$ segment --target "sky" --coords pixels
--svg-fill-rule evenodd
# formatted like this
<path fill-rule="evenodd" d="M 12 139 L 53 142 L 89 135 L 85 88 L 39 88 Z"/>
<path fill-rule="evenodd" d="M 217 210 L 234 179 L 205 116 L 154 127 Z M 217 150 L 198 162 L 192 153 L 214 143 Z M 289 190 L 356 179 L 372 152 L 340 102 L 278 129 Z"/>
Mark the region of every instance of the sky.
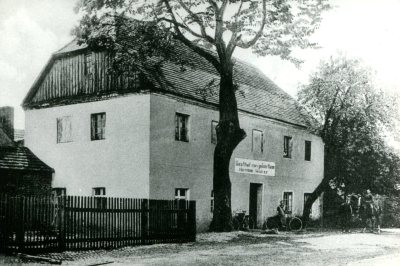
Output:
<path fill-rule="evenodd" d="M 320 49 L 316 49 L 300 51 L 296 55 L 305 61 L 300 68 L 296 68 L 291 62 L 283 61 L 277 57 L 258 57 L 246 51 L 237 50 L 235 56 L 255 65 L 284 90 L 295 98 L 299 85 L 306 83 L 310 74 L 315 71 L 320 61 L 341 53 L 349 57 L 357 57 L 362 59 L 364 63 L 376 71 L 377 77 L 381 86 L 391 91 L 400 92 L 400 75 L 398 65 L 400 61 L 400 17 L 398 13 L 400 9 L 400 0 L 333 0 L 334 8 L 324 14 L 322 23 L 316 33 L 312 36 L 312 40 L 318 42 Z M 74 38 L 70 34 L 72 27 L 78 23 L 78 17 L 73 11 L 76 0 L 0 0 L 0 106 L 10 105 L 15 107 L 15 128 L 24 129 L 24 113 L 20 106 L 24 97 L 53 52 L 54 52 Z"/>

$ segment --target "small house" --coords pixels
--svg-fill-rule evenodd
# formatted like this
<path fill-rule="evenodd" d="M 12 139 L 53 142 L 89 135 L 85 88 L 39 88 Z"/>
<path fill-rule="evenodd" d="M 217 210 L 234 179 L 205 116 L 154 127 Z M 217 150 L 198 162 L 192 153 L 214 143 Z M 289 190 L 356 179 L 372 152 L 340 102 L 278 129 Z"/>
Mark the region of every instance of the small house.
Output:
<path fill-rule="evenodd" d="M 0 110 L 0 193 L 5 193 L 11 195 L 19 195 L 23 196 L 38 195 L 50 195 L 52 178 L 54 170 L 42 161 L 28 148 L 14 142 L 13 113 L 13 107 L 2 107 Z"/>

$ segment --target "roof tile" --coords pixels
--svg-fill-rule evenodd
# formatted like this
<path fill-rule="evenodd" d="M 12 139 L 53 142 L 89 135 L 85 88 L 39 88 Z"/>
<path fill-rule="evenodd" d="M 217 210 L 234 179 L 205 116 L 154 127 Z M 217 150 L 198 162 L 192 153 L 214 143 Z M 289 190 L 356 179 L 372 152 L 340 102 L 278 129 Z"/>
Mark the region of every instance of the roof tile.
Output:
<path fill-rule="evenodd" d="M 4 170 L 16 170 L 37 171 L 54 172 L 54 170 L 43 162 L 37 157 L 26 147 L 16 146 L 11 146 L 7 147 L 3 145 L 0 149 L 0 169 Z"/>
<path fill-rule="evenodd" d="M 240 86 L 236 94 L 239 110 L 304 127 L 309 127 L 311 119 L 309 115 L 303 111 L 297 102 L 289 95 L 281 89 L 258 69 L 250 64 L 237 59 L 235 59 L 234 72 L 234 80 Z M 214 88 L 209 88 L 206 93 L 201 93 L 202 89 L 206 88 L 208 83 L 213 79 L 219 81 L 219 76 L 216 71 L 208 61 L 194 53 L 191 53 L 190 61 L 192 66 L 185 67 L 183 72 L 181 67 L 172 63 L 164 63 L 163 70 L 166 81 L 163 85 L 154 84 L 157 89 L 163 90 L 163 92 L 175 94 L 216 105 L 218 104 L 218 87 Z M 63 56 L 63 54 L 83 49 L 87 47 L 86 45 L 79 46 L 76 41 L 72 41 L 54 54 L 58 56 Z M 78 102 L 85 98 L 84 101 L 99 100 L 99 92 L 104 97 L 100 87 L 90 95 L 76 95 L 68 97 L 74 101 Z M 64 97 L 37 103 L 31 102 L 32 106 L 46 107 L 49 103 L 54 104 L 64 104 L 67 102 L 72 103 Z M 150 82 L 154 83 L 154 78 L 151 77 L 149 73 L 144 73 L 147 75 Z M 109 94 L 127 93 L 122 91 L 114 91 Z M 182 44 L 182 49 L 189 49 Z M 187 55 L 187 51 L 181 53 Z"/>

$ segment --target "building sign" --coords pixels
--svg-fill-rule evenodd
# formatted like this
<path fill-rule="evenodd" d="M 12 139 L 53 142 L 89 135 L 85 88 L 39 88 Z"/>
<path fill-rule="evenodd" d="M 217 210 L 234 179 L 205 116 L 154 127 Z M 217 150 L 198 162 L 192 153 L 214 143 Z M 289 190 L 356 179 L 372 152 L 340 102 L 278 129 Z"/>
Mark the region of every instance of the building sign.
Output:
<path fill-rule="evenodd" d="M 239 173 L 252 174 L 270 176 L 275 176 L 275 163 L 273 162 L 262 161 L 256 160 L 252 160 L 239 158 L 235 158 L 235 172 Z"/>

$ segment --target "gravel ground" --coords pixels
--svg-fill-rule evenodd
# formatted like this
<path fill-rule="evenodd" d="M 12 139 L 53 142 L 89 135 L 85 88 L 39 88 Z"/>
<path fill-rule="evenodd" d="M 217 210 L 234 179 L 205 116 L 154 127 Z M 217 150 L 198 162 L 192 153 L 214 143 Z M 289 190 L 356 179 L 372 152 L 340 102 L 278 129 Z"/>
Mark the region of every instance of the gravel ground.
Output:
<path fill-rule="evenodd" d="M 384 230 L 380 235 L 368 233 L 357 233 L 343 234 L 334 231 L 324 232 L 309 232 L 296 234 L 292 233 L 266 234 L 259 232 L 206 233 L 198 235 L 196 243 L 178 244 L 162 244 L 147 246 L 129 247 L 113 250 L 103 250 L 80 252 L 66 252 L 41 255 L 54 258 L 62 259 L 64 265 L 189 265 L 352 265 L 356 266 L 367 265 L 400 265 L 400 230 Z M 0 265 L 35 265 L 33 261 L 21 261 L 14 257 L 0 257 Z"/>

